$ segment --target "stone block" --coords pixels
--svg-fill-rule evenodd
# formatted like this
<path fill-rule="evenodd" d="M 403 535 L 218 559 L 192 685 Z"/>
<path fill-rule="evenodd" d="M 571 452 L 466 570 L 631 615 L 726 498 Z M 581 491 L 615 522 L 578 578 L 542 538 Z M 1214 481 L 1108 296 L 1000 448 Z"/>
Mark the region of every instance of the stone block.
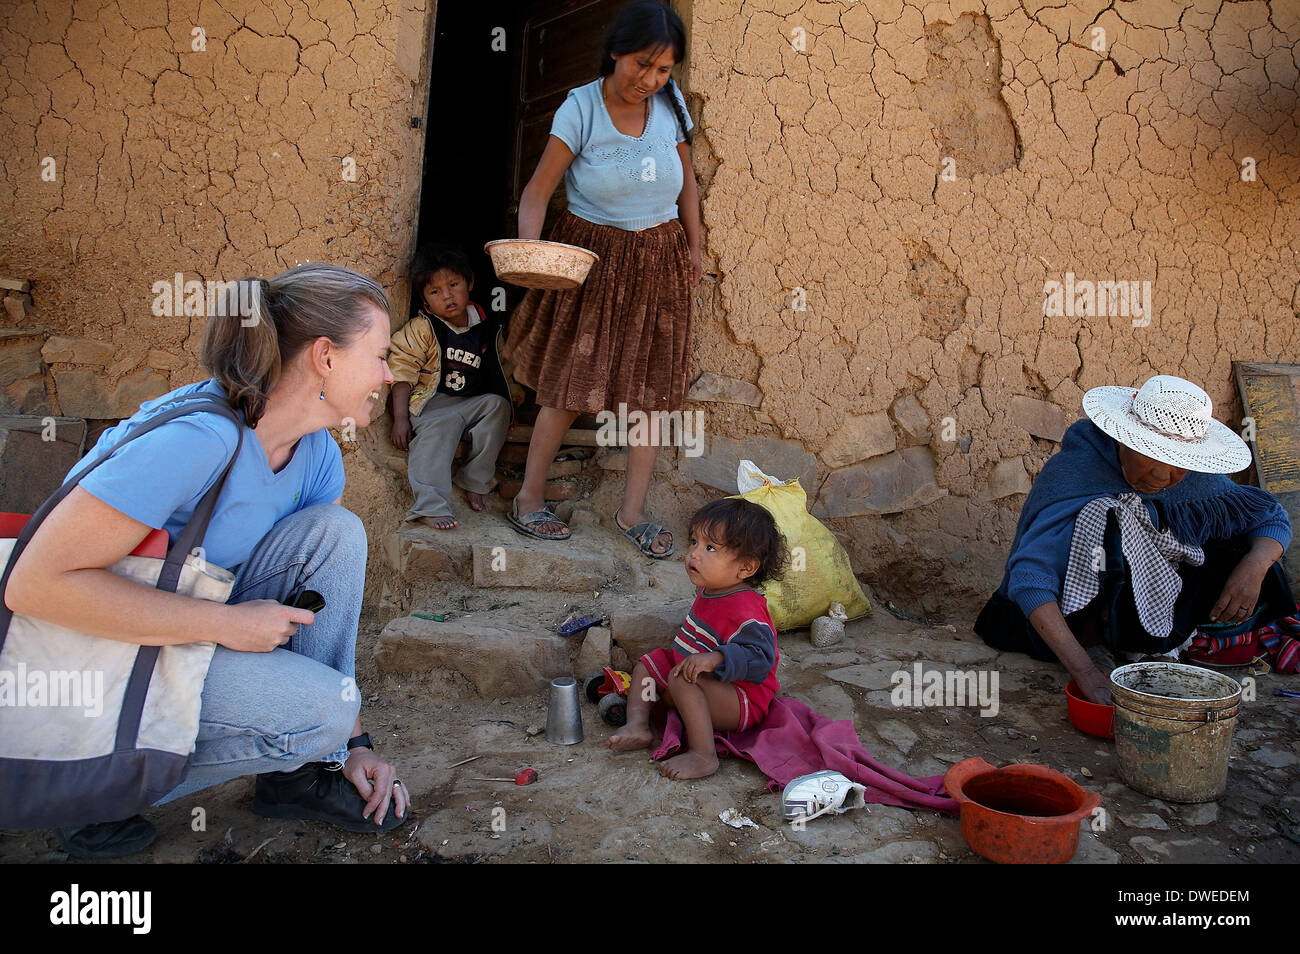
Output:
<path fill-rule="evenodd" d="M 5 387 L 14 382 L 43 374 L 44 370 L 40 340 L 35 336 L 22 338 L 14 336 L 0 341 L 0 387 Z"/>
<path fill-rule="evenodd" d="M 948 493 L 934 484 L 935 464 L 929 449 L 924 447 L 909 447 L 872 460 L 833 472 L 823 486 L 811 513 L 821 518 L 896 513 L 926 505 Z"/>
<path fill-rule="evenodd" d="M 44 415 L 49 413 L 50 407 L 44 376 L 33 376 L 10 382 L 0 387 L 0 413 L 9 413 L 25 415 L 35 414 Z"/>
<path fill-rule="evenodd" d="M 730 403 L 756 407 L 761 404 L 763 396 L 761 390 L 754 384 L 735 378 L 706 371 L 701 374 L 692 385 L 687 395 L 688 400 L 717 403 Z"/>
<path fill-rule="evenodd" d="M 418 578 L 422 580 L 468 580 L 471 576 L 472 558 L 470 538 L 465 535 L 438 531 L 416 524 L 409 523 L 384 538 L 383 552 L 386 563 L 400 575 L 409 579 Z"/>
<path fill-rule="evenodd" d="M 611 612 L 610 628 L 612 641 L 624 650 L 632 661 L 656 648 L 667 646 L 672 642 L 691 607 L 693 600 L 688 598 L 660 601 L 645 599 Z"/>
<path fill-rule="evenodd" d="M 105 367 L 110 363 L 114 353 L 114 346 L 108 342 L 89 339 L 51 336 L 41 350 L 42 355 L 47 363 L 68 363 L 94 365 Z"/>
<path fill-rule="evenodd" d="M 382 673 L 448 672 L 459 678 L 455 681 L 485 699 L 533 694 L 544 690 L 552 678 L 571 674 L 566 641 L 537 626 L 515 623 L 506 618 L 486 614 L 466 616 L 440 623 L 408 616 L 395 619 L 383 629 L 376 643 L 375 662 Z"/>
<path fill-rule="evenodd" d="M 161 395 L 168 390 L 167 377 L 151 372 L 137 372 L 122 378 L 112 389 L 106 386 L 102 375 L 88 367 L 55 372 L 55 381 L 62 413 L 67 416 L 100 419 L 129 417 L 137 411 L 141 403 Z"/>
<path fill-rule="evenodd" d="M 989 480 L 987 499 L 992 500 L 1023 493 L 1028 494 L 1032 482 L 1026 470 L 1022 458 L 1017 458 L 1001 461 L 993 467 Z"/>
<path fill-rule="evenodd" d="M 930 423 L 927 415 L 916 394 L 906 394 L 896 400 L 890 409 L 895 420 L 905 433 L 912 439 L 928 441 L 931 435 Z"/>
<path fill-rule="evenodd" d="M 0 511 L 31 514 L 60 486 L 68 471 L 80 458 L 86 434 L 86 424 L 84 420 L 17 415 L 0 417 Z"/>
<path fill-rule="evenodd" d="M 10 320 L 21 323 L 27 320 L 32 306 L 32 300 L 30 295 L 16 291 L 6 295 L 3 301 L 5 312 Z"/>
<path fill-rule="evenodd" d="M 896 448 L 897 444 L 891 421 L 885 412 L 863 415 L 849 414 L 838 429 L 828 437 L 819 455 L 828 467 L 835 468 L 891 452 Z"/>
<path fill-rule="evenodd" d="M 610 665 L 611 651 L 611 634 L 608 628 L 595 626 L 586 630 L 582 644 L 576 655 L 573 669 L 580 681 L 587 675 Z"/>
<path fill-rule="evenodd" d="M 1072 421 L 1061 408 L 1052 403 L 1023 396 L 1015 396 L 1010 400 L 1009 413 L 1011 421 L 1034 436 L 1054 441 L 1059 443 Z"/>
<path fill-rule="evenodd" d="M 626 448 L 620 447 L 603 448 L 596 457 L 597 464 L 601 469 L 619 472 L 626 472 L 628 452 Z M 654 473 L 669 473 L 672 469 L 672 464 L 670 460 L 670 452 L 666 453 L 662 448 L 656 456 L 654 467 Z"/>
<path fill-rule="evenodd" d="M 749 459 L 767 474 L 782 480 L 798 478 L 806 491 L 817 486 L 817 461 L 798 441 L 754 437 L 738 440 L 710 433 L 706 438 L 706 449 L 704 455 L 697 457 L 682 456 L 679 462 L 679 469 L 686 477 L 731 494 L 737 491 L 736 478 L 739 461 Z"/>
<path fill-rule="evenodd" d="M 485 588 L 527 588 L 576 592 L 599 590 L 610 580 L 619 576 L 632 576 L 632 570 L 624 561 L 612 559 L 608 553 L 564 543 L 553 543 L 548 548 L 542 540 L 539 547 L 531 544 L 490 546 L 476 545 L 472 547 L 473 584 Z"/>

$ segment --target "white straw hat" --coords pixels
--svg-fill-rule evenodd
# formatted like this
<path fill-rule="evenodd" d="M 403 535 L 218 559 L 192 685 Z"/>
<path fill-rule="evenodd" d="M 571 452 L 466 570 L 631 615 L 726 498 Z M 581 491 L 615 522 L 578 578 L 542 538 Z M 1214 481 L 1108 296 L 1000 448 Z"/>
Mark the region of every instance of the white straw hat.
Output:
<path fill-rule="evenodd" d="M 1234 473 L 1248 467 L 1252 459 L 1249 447 L 1234 431 L 1212 418 L 1212 401 L 1202 389 L 1189 381 L 1170 375 L 1155 375 L 1138 389 L 1110 386 L 1093 388 L 1084 395 L 1082 403 L 1085 413 L 1102 431 L 1126 446 L 1150 458 L 1188 471 L 1219 474 Z"/>

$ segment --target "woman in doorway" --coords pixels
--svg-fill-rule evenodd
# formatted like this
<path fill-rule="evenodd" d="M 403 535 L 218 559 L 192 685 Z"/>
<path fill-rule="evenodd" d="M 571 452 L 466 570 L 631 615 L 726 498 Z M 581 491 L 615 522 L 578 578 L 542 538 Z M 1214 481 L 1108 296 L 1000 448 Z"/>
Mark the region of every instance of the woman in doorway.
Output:
<path fill-rule="evenodd" d="M 571 91 L 555 115 L 548 144 L 519 202 L 519 238 L 539 238 L 548 201 L 563 176 L 569 203 L 548 238 L 590 249 L 601 257 L 580 288 L 565 292 L 531 290 L 514 313 L 505 355 L 516 364 L 515 378 L 535 390 L 541 409 L 534 427 L 523 485 L 507 517 L 519 531 L 545 540 L 567 540 L 571 530 L 543 505 L 546 474 L 566 431 L 578 414 L 625 408 L 646 412 L 678 410 L 684 397 L 689 366 L 691 291 L 701 276 L 698 193 L 689 150 L 690 117 L 670 73 L 685 56 L 685 30 L 679 17 L 664 2 L 646 0 L 623 7 L 606 34 L 597 81 Z M 672 534 L 649 518 L 645 505 L 658 445 L 629 446 L 625 492 L 614 523 L 648 557 L 660 559 L 673 554 Z"/>
<path fill-rule="evenodd" d="M 267 280 L 247 280 L 208 324 L 202 359 L 213 377 L 146 403 L 134 416 L 106 432 L 73 474 L 176 401 L 200 394 L 227 401 L 243 421 L 242 440 L 234 422 L 210 410 L 184 415 L 122 445 L 54 507 L 15 564 L 4 595 L 10 609 L 100 637 L 151 647 L 209 640 L 218 644 L 202 687 L 197 740 L 186 779 L 157 804 L 245 775 L 257 774 L 253 811 L 280 819 L 314 819 L 356 832 L 391 830 L 405 820 L 410 800 L 393 767 L 377 757 L 359 719 L 359 692 L 354 681 L 355 643 L 364 587 L 367 535 L 359 517 L 339 505 L 344 479 L 340 449 L 326 428 L 367 425 L 384 385 L 393 381 L 386 362 L 390 331 L 388 295 L 372 279 L 338 266 L 309 263 Z M 156 527 L 174 537 L 236 452 L 204 538 L 205 559 L 236 574 L 230 600 L 223 605 L 151 588 L 108 572 Z M 155 837 L 154 825 L 138 815 L 56 832 L 64 849 L 77 858 L 119 857 L 144 849 Z M 324 597 L 319 614 L 289 605 L 306 589 Z M 240 301 L 251 303 L 251 321 L 242 316 Z"/>

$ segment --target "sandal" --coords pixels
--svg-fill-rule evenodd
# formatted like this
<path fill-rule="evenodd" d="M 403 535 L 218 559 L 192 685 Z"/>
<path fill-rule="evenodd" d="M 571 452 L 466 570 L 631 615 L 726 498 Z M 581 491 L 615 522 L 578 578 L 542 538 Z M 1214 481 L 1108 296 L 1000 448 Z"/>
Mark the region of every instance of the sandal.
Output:
<path fill-rule="evenodd" d="M 667 531 L 665 527 L 647 521 L 628 528 L 623 528 L 618 518 L 619 510 L 616 510 L 613 518 L 616 528 L 625 536 L 635 544 L 643 555 L 653 559 L 664 559 L 673 555 L 675 547 L 675 542 L 670 544 L 667 550 L 661 553 L 653 550 L 653 543 L 660 533 L 668 532 L 671 537 L 671 531 Z"/>
<path fill-rule="evenodd" d="M 506 514 L 507 519 L 518 532 L 543 540 L 554 541 L 568 540 L 572 532 L 557 515 L 547 507 L 529 513 L 521 517 L 517 513 L 517 502 L 514 502 Z M 534 528 L 548 522 L 558 523 L 565 527 L 565 531 L 548 534 L 539 531 Z"/>

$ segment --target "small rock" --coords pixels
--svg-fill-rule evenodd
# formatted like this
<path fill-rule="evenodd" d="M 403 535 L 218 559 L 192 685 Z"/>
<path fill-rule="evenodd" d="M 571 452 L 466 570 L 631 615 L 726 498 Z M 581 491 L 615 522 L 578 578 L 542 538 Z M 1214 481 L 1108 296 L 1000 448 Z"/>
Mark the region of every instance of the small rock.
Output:
<path fill-rule="evenodd" d="M 1218 817 L 1218 804 L 1213 802 L 1202 803 L 1180 806 L 1178 812 L 1181 821 L 1185 824 L 1191 826 L 1201 826 L 1215 822 Z"/>
<path fill-rule="evenodd" d="M 874 728 L 877 734 L 884 740 L 891 743 L 904 755 L 908 755 L 920 737 L 915 732 L 900 722 L 893 720 L 888 720 L 876 724 Z"/>
<path fill-rule="evenodd" d="M 535 737 L 542 734 L 544 730 L 543 726 L 536 724 L 529 724 L 525 730 L 526 734 L 530 737 Z"/>
<path fill-rule="evenodd" d="M 1152 813 L 1139 813 L 1120 816 L 1121 821 L 1129 827 L 1152 830 L 1169 830 L 1168 824 L 1159 815 Z"/>

